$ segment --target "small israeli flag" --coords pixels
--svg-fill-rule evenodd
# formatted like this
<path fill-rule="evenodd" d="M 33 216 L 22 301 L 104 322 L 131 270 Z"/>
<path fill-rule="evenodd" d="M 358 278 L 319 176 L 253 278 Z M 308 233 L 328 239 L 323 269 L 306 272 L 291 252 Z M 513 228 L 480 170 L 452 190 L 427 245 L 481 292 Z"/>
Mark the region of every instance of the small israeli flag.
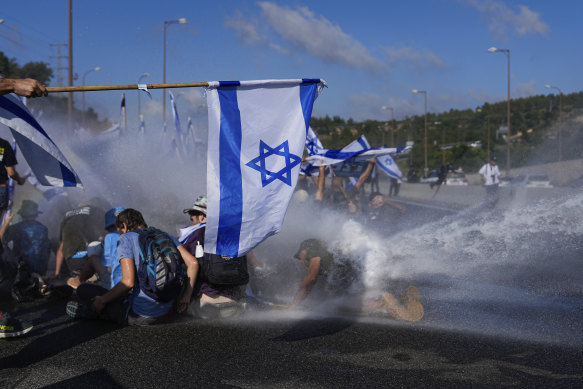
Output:
<path fill-rule="evenodd" d="M 378 167 L 389 176 L 396 179 L 402 179 L 402 173 L 399 168 L 390 154 L 385 155 L 376 158 Z"/>
<path fill-rule="evenodd" d="M 207 173 L 207 223 L 205 235 L 205 252 L 235 257 L 244 255 L 268 237 L 280 231 L 288 205 L 296 184 L 314 101 L 326 82 L 319 79 L 298 79 L 294 80 L 281 80 L 210 82 L 207 91 L 208 118 L 209 122 Z"/>
<path fill-rule="evenodd" d="M 9 94 L 0 96 L 0 122 L 10 128 L 13 136 L 29 166 L 41 185 L 48 186 L 73 187 L 82 187 L 81 182 L 71 166 L 57 146 L 39 124 L 20 100 L 14 95 Z"/>

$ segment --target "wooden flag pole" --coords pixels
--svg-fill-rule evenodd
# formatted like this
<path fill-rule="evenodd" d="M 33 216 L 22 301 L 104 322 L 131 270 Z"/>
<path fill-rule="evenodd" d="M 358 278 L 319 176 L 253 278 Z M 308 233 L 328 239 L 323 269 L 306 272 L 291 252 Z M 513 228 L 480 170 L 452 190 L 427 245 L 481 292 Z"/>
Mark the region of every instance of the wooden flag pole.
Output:
<path fill-rule="evenodd" d="M 124 90 L 141 89 L 138 84 L 132 84 L 128 85 L 109 85 L 87 86 L 76 86 L 54 87 L 45 87 L 49 93 L 64 92 L 94 91 L 115 90 Z M 208 82 L 198 82 L 196 83 L 177 83 L 155 84 L 144 84 L 147 90 L 156 89 L 183 88 L 190 87 L 208 87 Z"/>

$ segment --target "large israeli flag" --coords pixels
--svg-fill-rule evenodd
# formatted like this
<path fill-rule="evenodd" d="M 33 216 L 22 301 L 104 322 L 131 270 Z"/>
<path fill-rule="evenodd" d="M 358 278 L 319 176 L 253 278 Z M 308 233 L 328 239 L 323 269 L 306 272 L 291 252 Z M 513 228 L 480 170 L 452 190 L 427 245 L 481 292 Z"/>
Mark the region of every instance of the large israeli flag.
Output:
<path fill-rule="evenodd" d="M 205 234 L 205 252 L 214 253 L 234 257 L 244 255 L 268 237 L 280 231 L 288 205 L 296 184 L 314 101 L 325 82 L 321 79 L 210 82 L 207 91 L 208 118 L 209 122 L 207 171 L 207 224 Z"/>
<path fill-rule="evenodd" d="M 23 155 L 40 184 L 46 186 L 75 187 L 82 187 L 80 180 L 69 163 L 56 145 L 38 123 L 21 101 L 14 94 L 0 96 L 0 123 L 9 127 Z"/>

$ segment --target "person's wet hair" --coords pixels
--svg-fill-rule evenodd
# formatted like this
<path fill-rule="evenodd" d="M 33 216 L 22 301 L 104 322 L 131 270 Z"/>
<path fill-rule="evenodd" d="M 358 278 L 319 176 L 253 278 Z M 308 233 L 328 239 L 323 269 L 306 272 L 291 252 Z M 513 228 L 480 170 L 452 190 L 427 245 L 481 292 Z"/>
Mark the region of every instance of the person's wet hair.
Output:
<path fill-rule="evenodd" d="M 126 224 L 129 231 L 132 231 L 140 227 L 148 228 L 141 213 L 134 209 L 128 208 L 123 211 L 117 216 L 115 224 L 117 228 L 122 228 Z"/>
<path fill-rule="evenodd" d="M 368 198 L 370 202 L 371 201 L 377 196 L 383 196 L 383 194 L 379 192 L 372 192 L 369 196 Z"/>

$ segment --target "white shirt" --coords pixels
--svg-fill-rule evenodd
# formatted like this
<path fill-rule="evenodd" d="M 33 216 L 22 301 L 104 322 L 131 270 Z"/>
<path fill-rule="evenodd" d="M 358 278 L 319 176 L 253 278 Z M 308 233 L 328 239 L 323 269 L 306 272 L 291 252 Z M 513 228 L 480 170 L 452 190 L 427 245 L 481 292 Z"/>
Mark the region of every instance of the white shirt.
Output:
<path fill-rule="evenodd" d="M 488 186 L 492 185 L 499 184 L 499 181 L 500 173 L 497 165 L 492 166 L 489 162 L 480 169 L 479 174 L 485 177 L 486 181 L 485 180 L 485 185 Z"/>

